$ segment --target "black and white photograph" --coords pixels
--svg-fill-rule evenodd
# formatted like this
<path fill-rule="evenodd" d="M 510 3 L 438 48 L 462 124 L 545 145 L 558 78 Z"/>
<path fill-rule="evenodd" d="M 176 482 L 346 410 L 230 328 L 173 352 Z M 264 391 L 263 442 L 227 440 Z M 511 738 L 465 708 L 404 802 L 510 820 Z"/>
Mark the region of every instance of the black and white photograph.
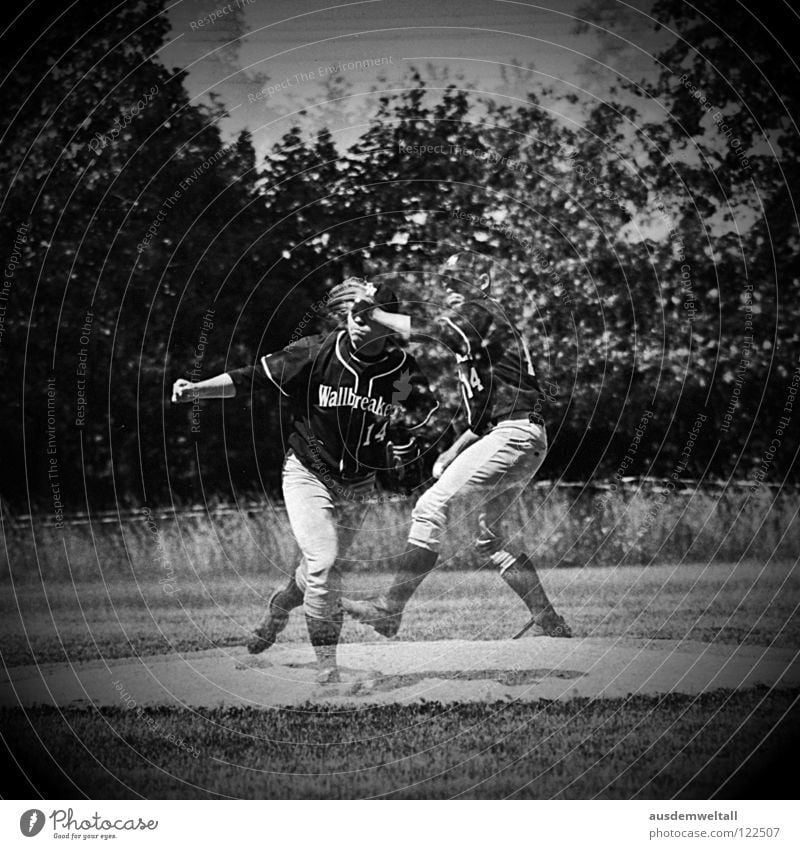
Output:
<path fill-rule="evenodd" d="M 800 187 L 800 10 L 788 0 L 355 0 L 25 0 L 5 6 L 1 28 L 0 277 L 0 658 L 3 842 L 33 837 L 167 841 L 160 813 L 177 822 L 188 801 L 460 800 L 625 804 L 639 817 L 632 846 L 696 839 L 791 846 L 789 818 L 744 816 L 733 804 L 795 800 L 800 742 Z M 348 846 L 403 835 L 410 822 L 384 811 L 378 825 L 352 822 Z M 511 807 L 532 825 L 514 840 L 558 839 L 534 828 L 534 808 Z M 588 827 L 570 808 L 561 809 L 565 827 Z M 497 840 L 510 837 L 494 804 Z"/>

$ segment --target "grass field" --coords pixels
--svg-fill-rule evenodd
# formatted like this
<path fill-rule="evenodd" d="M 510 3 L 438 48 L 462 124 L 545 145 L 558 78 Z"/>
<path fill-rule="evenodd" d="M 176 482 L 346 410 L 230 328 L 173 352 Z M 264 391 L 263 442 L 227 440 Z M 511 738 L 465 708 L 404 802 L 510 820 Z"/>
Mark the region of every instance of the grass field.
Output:
<path fill-rule="evenodd" d="M 167 593 L 157 580 L 91 582 L 28 581 L 3 594 L 0 604 L 0 646 L 7 667 L 35 662 L 72 661 L 189 651 L 240 644 L 261 616 L 271 588 L 286 579 L 274 573 L 265 576 L 233 575 L 182 577 L 174 582 L 175 592 Z M 800 592 L 800 572 L 789 563 L 773 563 L 767 568 L 749 563 L 729 564 L 541 570 L 543 582 L 557 607 L 567 618 L 577 637 L 640 637 L 644 639 L 687 639 L 791 648 L 800 645 L 800 616 L 796 615 Z M 399 638 L 411 641 L 445 639 L 493 640 L 507 638 L 527 620 L 525 608 L 493 571 L 436 572 L 425 581 L 406 613 Z M 369 627 L 347 620 L 343 632 L 343 642 L 377 639 Z M 303 616 L 297 611 L 281 639 L 306 642 Z M 347 582 L 354 595 L 374 589 L 381 577 L 356 575 Z"/>
<path fill-rule="evenodd" d="M 34 786 L 8 771 L 12 795 L 178 798 L 223 796 L 250 798 L 522 798 L 745 797 L 781 793 L 774 780 L 774 761 L 797 744 L 799 692 L 760 690 L 688 696 L 557 702 L 372 707 L 355 713 L 309 705 L 300 709 L 146 710 L 140 715 L 121 708 L 7 710 L 0 714 L 4 735 Z M 5 665 L 185 651 L 238 643 L 260 615 L 271 577 L 221 575 L 175 579 L 176 592 L 167 594 L 156 579 L 100 582 L 26 581 L 3 595 L 1 640 Z M 684 639 L 792 647 L 800 641 L 797 611 L 800 575 L 789 563 L 772 563 L 768 569 L 754 564 L 727 564 L 542 570 L 543 582 L 576 630 L 576 638 L 595 636 Z M 494 573 L 473 571 L 435 573 L 423 586 L 408 611 L 400 639 L 504 639 L 524 618 L 524 609 Z M 296 612 L 282 638 L 291 643 L 307 640 L 302 617 Z M 346 642 L 376 639 L 365 627 L 348 621 L 343 634 Z M 376 578 L 356 574 L 349 583 L 354 590 L 369 590 Z"/>
<path fill-rule="evenodd" d="M 308 704 L 299 709 L 168 709 L 80 708 L 0 711 L 4 740 L 22 766 L 9 765 L 3 773 L 7 796 L 196 798 L 221 796 L 251 798 L 668 798 L 673 797 L 786 798 L 775 765 L 796 755 L 800 691 L 753 689 L 747 691 L 559 702 L 373 706 L 354 713 Z M 599 508 L 585 492 L 541 490 L 517 507 L 511 523 L 537 560 L 547 590 L 579 639 L 589 637 L 711 642 L 797 649 L 800 643 L 797 499 L 789 494 L 685 493 L 662 500 L 654 491 L 617 494 Z M 141 656 L 238 645 L 261 616 L 271 588 L 283 582 L 297 552 L 278 507 L 250 512 L 165 516 L 55 528 L 40 520 L 5 525 L 8 562 L 0 572 L 0 646 L 5 666 Z M 508 638 L 526 619 L 524 607 L 494 572 L 473 569 L 465 511 L 448 542 L 441 568 L 424 583 L 407 612 L 399 640 L 465 639 L 478 642 Z M 369 592 L 384 582 L 381 557 L 402 543 L 409 504 L 377 505 L 348 564 L 348 592 Z M 281 639 L 289 643 L 307 643 L 303 616 L 296 611 Z M 345 643 L 379 640 L 369 628 L 347 620 L 343 633 Z"/>
<path fill-rule="evenodd" d="M 57 798 L 291 798 L 295 799 L 412 798 L 622 799 L 711 798 L 794 798 L 793 782 L 780 783 L 777 762 L 795 760 L 800 692 L 753 690 L 744 693 L 718 692 L 695 698 L 684 696 L 522 704 L 511 703 L 375 707 L 352 712 L 308 706 L 299 710 L 148 710 L 145 719 L 122 709 L 87 710 L 0 712 L 13 752 L 24 760 L 30 780 L 42 791 Z M 169 735 L 191 743 L 192 751 L 163 741 Z M 14 776 L 17 788 L 24 786 L 20 776 Z"/>

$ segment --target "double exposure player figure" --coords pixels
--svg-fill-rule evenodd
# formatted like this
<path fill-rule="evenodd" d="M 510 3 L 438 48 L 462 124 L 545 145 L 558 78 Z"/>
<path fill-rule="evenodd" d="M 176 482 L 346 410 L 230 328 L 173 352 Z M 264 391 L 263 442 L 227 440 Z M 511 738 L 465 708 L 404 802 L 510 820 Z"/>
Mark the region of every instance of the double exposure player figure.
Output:
<path fill-rule="evenodd" d="M 248 650 L 255 654 L 270 648 L 286 625 L 291 610 L 303 605 L 309 637 L 318 658 L 318 680 L 323 684 L 340 680 L 335 654 L 342 625 L 340 560 L 357 532 L 376 482 L 376 475 L 388 462 L 401 464 L 416 453 L 414 430 L 424 425 L 436 406 L 413 358 L 394 343 L 394 337 L 408 326 L 408 319 L 400 315 L 397 297 L 385 286 L 377 287 L 360 278 L 350 278 L 329 292 L 328 306 L 332 313 L 346 316 L 346 325 L 331 333 L 302 338 L 281 350 L 263 357 L 255 366 L 237 369 L 195 384 L 179 379 L 173 388 L 173 401 L 180 402 L 260 391 L 274 392 L 290 406 L 291 428 L 282 475 L 282 490 L 289 521 L 303 560 L 286 585 L 271 596 L 265 618 L 248 643 Z M 419 418 L 409 428 L 406 413 L 412 409 Z M 388 461 L 386 447 L 389 440 L 395 448 Z"/>
<path fill-rule="evenodd" d="M 437 318 L 435 335 L 452 350 L 468 427 L 453 445 L 438 458 L 433 470 L 437 482 L 420 497 L 414 508 L 406 550 L 399 559 L 391 585 L 377 597 L 366 600 L 343 599 L 344 608 L 353 618 L 369 624 L 383 636 L 393 637 L 399 629 L 405 605 L 436 564 L 451 508 L 458 497 L 469 502 L 471 514 L 477 516 L 476 548 L 484 562 L 497 568 L 507 585 L 524 601 L 531 618 L 515 636 L 519 637 L 535 624 L 545 636 L 571 637 L 571 629 L 553 607 L 527 554 L 511 544 L 504 530 L 504 518 L 512 501 L 528 486 L 544 460 L 547 449 L 546 427 L 541 415 L 543 396 L 526 342 L 488 297 L 492 279 L 492 264 L 488 256 L 465 251 L 449 257 L 439 272 L 446 295 L 446 310 Z"/>

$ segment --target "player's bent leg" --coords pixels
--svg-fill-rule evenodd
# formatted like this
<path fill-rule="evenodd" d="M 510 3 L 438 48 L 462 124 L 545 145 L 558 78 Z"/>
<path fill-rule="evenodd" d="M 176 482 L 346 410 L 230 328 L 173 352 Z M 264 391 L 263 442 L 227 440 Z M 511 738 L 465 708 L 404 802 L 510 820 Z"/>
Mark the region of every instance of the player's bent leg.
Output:
<path fill-rule="evenodd" d="M 405 606 L 435 565 L 448 518 L 450 507 L 456 496 L 479 489 L 485 492 L 488 482 L 485 472 L 487 461 L 496 455 L 500 447 L 484 437 L 469 447 L 448 466 L 439 480 L 418 499 L 412 511 L 412 522 L 407 548 L 399 561 L 391 586 L 377 598 L 361 601 L 342 599 L 342 605 L 346 612 L 358 621 L 371 625 L 381 636 L 392 637 L 396 635 L 400 627 Z"/>
<path fill-rule="evenodd" d="M 303 556 L 303 563 L 296 576 L 297 585 L 303 589 L 303 605 L 309 630 L 309 635 L 320 663 L 320 671 L 326 678 L 335 677 L 329 670 L 335 669 L 336 647 L 341 626 L 340 590 L 340 576 L 335 566 L 338 554 L 340 529 L 337 524 L 334 496 L 323 483 L 292 456 L 288 458 L 284 468 L 283 492 L 288 518 Z"/>
<path fill-rule="evenodd" d="M 270 648 L 275 642 L 278 636 L 285 628 L 288 622 L 290 611 L 303 604 L 304 592 L 298 587 L 294 573 L 284 588 L 276 590 L 269 600 L 267 613 L 263 621 L 255 630 L 247 644 L 249 654 L 258 654 Z"/>
<path fill-rule="evenodd" d="M 534 626 L 538 626 L 544 636 L 568 638 L 572 637 L 571 629 L 562 616 L 556 612 L 540 580 L 537 572 L 527 555 L 518 555 L 508 567 L 501 571 L 501 576 L 512 590 L 523 600 L 531 615 L 530 619 L 512 638 L 517 639 Z"/>
<path fill-rule="evenodd" d="M 547 447 L 546 432 L 534 422 L 524 426 L 514 421 L 499 425 L 489 436 L 498 448 L 497 452 L 486 459 L 484 470 L 485 478 L 492 481 L 493 496 L 487 500 L 479 519 L 479 533 L 476 543 L 476 548 L 485 561 L 498 568 L 505 582 L 523 600 L 531 615 L 529 621 L 514 637 L 520 636 L 536 624 L 546 636 L 571 637 L 571 630 L 564 620 L 555 610 L 542 585 L 535 567 L 525 553 L 514 549 L 508 544 L 504 529 L 505 520 L 510 506 L 531 481 L 543 462 Z"/>
<path fill-rule="evenodd" d="M 464 479 L 469 476 L 468 466 L 458 457 L 437 482 L 418 499 L 412 512 L 412 524 L 407 546 L 397 565 L 391 585 L 385 592 L 373 599 L 359 601 L 343 598 L 342 603 L 344 610 L 356 620 L 368 624 L 381 635 L 388 638 L 394 637 L 399 631 L 405 606 L 434 567 L 438 558 L 441 536 L 447 521 L 449 505 L 463 485 Z"/>
<path fill-rule="evenodd" d="M 338 682 L 340 680 L 337 662 L 337 650 L 342 624 L 342 613 L 340 609 L 327 618 L 317 618 L 306 613 L 306 620 L 310 641 L 316 654 L 318 665 L 317 682 L 325 684 Z"/>
<path fill-rule="evenodd" d="M 529 557 L 523 553 L 511 553 L 502 530 L 504 509 L 510 501 L 507 496 L 492 500 L 493 515 L 482 514 L 479 520 L 480 531 L 476 543 L 476 548 L 482 557 L 500 570 L 501 576 L 506 583 L 522 600 L 531 615 L 527 623 L 513 638 L 518 638 L 534 626 L 538 626 L 544 636 L 571 637 L 572 632 L 565 620 L 555 610 Z"/>
<path fill-rule="evenodd" d="M 435 551 L 410 544 L 401 558 L 391 585 L 385 592 L 376 598 L 358 601 L 342 598 L 342 607 L 352 618 L 369 625 L 382 636 L 389 638 L 394 637 L 399 630 L 405 606 L 425 578 L 434 568 L 439 553 Z"/>
<path fill-rule="evenodd" d="M 319 673 L 317 680 L 321 683 L 332 683 L 338 680 L 336 654 L 343 615 L 340 603 L 341 591 L 340 577 L 332 559 L 327 564 L 317 560 L 312 569 L 310 563 L 307 576 L 303 604 L 309 636 L 317 658 Z"/>
<path fill-rule="evenodd" d="M 318 540 L 328 540 L 324 545 L 305 547 L 305 559 L 302 579 L 297 582 L 304 587 L 303 605 L 310 640 L 316 654 L 318 666 L 317 681 L 321 683 L 333 683 L 339 680 L 336 657 L 343 616 L 340 603 L 341 593 L 341 575 L 337 567 L 338 550 L 336 528 L 328 527 L 326 532 L 319 535 Z M 334 537 L 328 538 L 332 529 Z"/>

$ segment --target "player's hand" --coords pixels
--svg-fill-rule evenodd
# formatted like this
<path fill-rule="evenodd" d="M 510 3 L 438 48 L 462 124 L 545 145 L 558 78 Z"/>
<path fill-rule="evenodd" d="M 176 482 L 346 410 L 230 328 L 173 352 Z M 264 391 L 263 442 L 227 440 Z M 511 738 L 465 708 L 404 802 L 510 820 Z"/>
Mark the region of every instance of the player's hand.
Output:
<path fill-rule="evenodd" d="M 452 449 L 448 449 L 439 455 L 432 468 L 432 475 L 434 479 L 438 480 L 442 475 L 446 469 L 453 461 L 457 455 Z"/>
<path fill-rule="evenodd" d="M 171 399 L 172 403 L 188 403 L 194 400 L 196 393 L 192 391 L 193 383 L 184 379 L 178 379 L 173 383 L 172 395 Z"/>

